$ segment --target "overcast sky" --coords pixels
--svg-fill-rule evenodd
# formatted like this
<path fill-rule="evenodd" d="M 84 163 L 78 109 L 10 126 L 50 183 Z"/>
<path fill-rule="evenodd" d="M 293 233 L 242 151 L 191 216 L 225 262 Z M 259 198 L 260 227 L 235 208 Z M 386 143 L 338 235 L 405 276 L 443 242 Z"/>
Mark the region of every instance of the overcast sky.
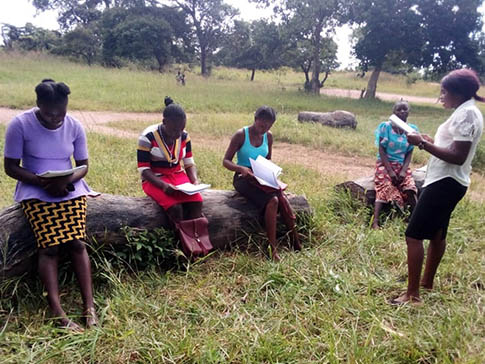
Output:
<path fill-rule="evenodd" d="M 57 17 L 57 13 L 53 11 L 42 12 L 37 14 L 34 6 L 27 0 L 0 0 L 0 23 L 5 23 L 17 26 L 24 26 L 28 21 L 36 26 L 51 29 L 58 29 Z M 248 21 L 257 19 L 263 17 L 270 17 L 273 11 L 269 9 L 258 9 L 254 3 L 250 3 L 246 0 L 225 0 L 225 2 L 239 9 L 241 18 Z M 347 66 L 351 63 L 349 38 L 350 32 L 349 27 L 338 28 L 335 40 L 339 46 L 338 51 L 338 58 L 343 67 Z"/>

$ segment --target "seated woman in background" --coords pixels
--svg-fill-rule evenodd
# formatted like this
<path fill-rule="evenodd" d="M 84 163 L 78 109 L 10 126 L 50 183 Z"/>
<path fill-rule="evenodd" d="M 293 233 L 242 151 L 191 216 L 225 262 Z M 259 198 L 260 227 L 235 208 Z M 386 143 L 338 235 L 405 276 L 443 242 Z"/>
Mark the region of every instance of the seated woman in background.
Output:
<path fill-rule="evenodd" d="M 77 120 L 66 114 L 70 90 L 67 85 L 47 79 L 36 86 L 37 107 L 20 114 L 12 120 L 7 129 L 5 143 L 5 172 L 17 181 L 14 200 L 21 203 L 23 211 L 33 230 L 38 245 L 38 272 L 47 292 L 47 297 L 52 315 L 59 319 L 60 326 L 80 332 L 81 327 L 69 319 L 60 304 L 58 281 L 58 261 L 61 248 L 68 250 L 79 285 L 84 305 L 84 315 L 86 326 L 90 327 L 97 324 L 97 319 L 93 299 L 90 262 L 85 246 L 86 196 L 91 191 L 83 179 L 88 169 L 78 170 L 68 176 L 49 178 L 38 177 L 38 174 L 51 170 L 62 170 L 71 169 L 71 155 L 77 166 L 88 166 L 88 154 L 85 131 Z"/>
<path fill-rule="evenodd" d="M 255 113 L 254 122 L 251 126 L 242 128 L 234 134 L 226 151 L 223 162 L 224 167 L 235 172 L 233 183 L 235 189 L 255 205 L 264 215 L 265 227 L 271 249 L 272 259 L 276 261 L 280 261 L 276 241 L 276 233 L 277 213 L 280 212 L 285 223 L 291 232 L 294 250 L 301 250 L 301 245 L 295 223 L 295 217 L 288 200 L 282 191 L 261 186 L 253 175 L 249 158 L 256 159 L 259 155 L 271 160 L 273 139 L 270 129 L 276 120 L 276 113 L 271 107 L 262 106 Z M 237 163 L 231 161 L 237 152 Z"/>
<path fill-rule="evenodd" d="M 375 205 L 372 228 L 379 229 L 379 214 L 384 204 L 394 202 L 402 210 L 407 203 L 413 210 L 416 203 L 417 190 L 409 166 L 414 146 L 408 143 L 406 134 L 398 128 L 392 125 L 390 121 L 386 121 L 381 123 L 375 131 L 376 139 L 376 144 L 379 149 L 377 156 L 376 169 L 374 180 L 376 194 Z M 409 104 L 405 101 L 397 101 L 393 108 L 393 113 L 406 123 L 410 109 Z M 409 124 L 413 129 L 418 130 L 415 125 Z"/>
<path fill-rule="evenodd" d="M 145 193 L 158 203 L 167 213 L 172 222 L 176 223 L 183 220 L 192 220 L 202 216 L 202 197 L 200 193 L 189 195 L 177 190 L 175 186 L 186 183 L 198 184 L 197 172 L 192 153 L 190 137 L 185 130 L 186 122 L 186 114 L 180 105 L 174 104 L 170 98 L 166 96 L 162 123 L 149 126 L 143 131 L 138 140 L 137 156 L 138 168 L 141 174 L 142 182 L 142 187 Z"/>

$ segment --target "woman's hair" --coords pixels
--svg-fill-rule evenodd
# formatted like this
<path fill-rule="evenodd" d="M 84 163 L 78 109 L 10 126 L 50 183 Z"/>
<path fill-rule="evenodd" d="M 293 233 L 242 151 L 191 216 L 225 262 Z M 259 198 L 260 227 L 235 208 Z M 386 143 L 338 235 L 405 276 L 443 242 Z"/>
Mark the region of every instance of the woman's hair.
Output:
<path fill-rule="evenodd" d="M 398 106 L 404 104 L 402 105 L 406 105 L 408 109 L 410 109 L 410 105 L 408 101 L 403 99 L 400 100 L 395 102 L 394 107 L 393 105 L 393 110 L 395 110 Z"/>
<path fill-rule="evenodd" d="M 276 113 L 272 107 L 266 106 L 260 106 L 256 111 L 254 116 L 256 121 L 256 119 L 270 120 L 274 122 L 276 119 Z"/>
<path fill-rule="evenodd" d="M 69 87 L 65 84 L 61 82 L 56 83 L 53 79 L 45 79 L 35 87 L 35 91 L 37 96 L 37 103 L 47 105 L 62 103 L 67 101 L 69 93 L 71 93 Z"/>
<path fill-rule="evenodd" d="M 180 105 L 174 103 L 174 101 L 168 96 L 166 96 L 164 100 L 165 106 L 166 106 L 163 112 L 163 115 L 164 119 L 175 120 L 186 120 L 186 115 L 183 109 Z"/>
<path fill-rule="evenodd" d="M 441 81 L 441 86 L 449 92 L 455 94 L 462 96 L 467 100 L 473 98 L 478 101 L 485 102 L 485 98 L 477 95 L 477 91 L 479 90 L 480 86 L 480 81 L 475 71 L 468 69 L 458 69 L 460 70 L 455 70 L 446 75 Z"/>

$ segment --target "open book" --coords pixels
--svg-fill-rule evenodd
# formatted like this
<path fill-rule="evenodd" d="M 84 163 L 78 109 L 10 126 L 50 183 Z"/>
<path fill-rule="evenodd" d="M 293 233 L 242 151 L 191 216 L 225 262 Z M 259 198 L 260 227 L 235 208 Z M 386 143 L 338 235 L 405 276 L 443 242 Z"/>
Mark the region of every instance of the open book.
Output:
<path fill-rule="evenodd" d="M 70 175 L 79 170 L 83 170 L 87 168 L 87 166 L 86 165 L 82 165 L 80 166 L 65 170 L 50 170 L 37 174 L 40 177 L 46 178 L 50 178 L 61 177 Z"/>
<path fill-rule="evenodd" d="M 254 175 L 256 179 L 261 185 L 271 187 L 277 189 L 285 188 L 286 186 L 277 179 L 282 174 L 282 168 L 265 158 L 260 155 L 256 160 L 249 158 L 251 165 L 252 170 Z"/>
<path fill-rule="evenodd" d="M 414 133 L 417 131 L 414 129 L 401 119 L 397 116 L 394 114 L 392 114 L 389 118 L 390 121 L 392 125 L 404 131 L 406 134 L 410 133 Z"/>
<path fill-rule="evenodd" d="M 178 185 L 174 186 L 175 189 L 184 193 L 188 195 L 193 195 L 206 189 L 210 188 L 212 186 L 209 184 L 201 184 L 195 185 L 191 183 L 185 183 Z"/>

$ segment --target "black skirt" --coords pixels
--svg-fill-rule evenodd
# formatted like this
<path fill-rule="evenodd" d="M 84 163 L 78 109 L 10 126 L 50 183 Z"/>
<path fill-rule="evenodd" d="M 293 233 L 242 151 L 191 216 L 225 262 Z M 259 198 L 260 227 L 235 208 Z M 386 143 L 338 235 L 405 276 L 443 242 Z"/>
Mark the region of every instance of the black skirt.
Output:
<path fill-rule="evenodd" d="M 257 207 L 260 213 L 264 213 L 264 210 L 269 200 L 278 195 L 278 191 L 272 192 L 268 192 L 264 191 L 256 185 L 256 183 L 251 181 L 251 177 L 242 177 L 240 173 L 235 173 L 233 180 L 233 185 L 236 191 L 247 199 Z"/>
<path fill-rule="evenodd" d="M 431 184 L 425 187 L 420 196 L 417 204 L 412 214 L 407 228 L 405 234 L 408 237 L 420 240 L 434 238 L 438 231 L 442 230 L 441 239 L 445 239 L 451 215 L 457 204 L 465 195 L 467 188 L 459 183 L 451 177 L 448 177 Z"/>

